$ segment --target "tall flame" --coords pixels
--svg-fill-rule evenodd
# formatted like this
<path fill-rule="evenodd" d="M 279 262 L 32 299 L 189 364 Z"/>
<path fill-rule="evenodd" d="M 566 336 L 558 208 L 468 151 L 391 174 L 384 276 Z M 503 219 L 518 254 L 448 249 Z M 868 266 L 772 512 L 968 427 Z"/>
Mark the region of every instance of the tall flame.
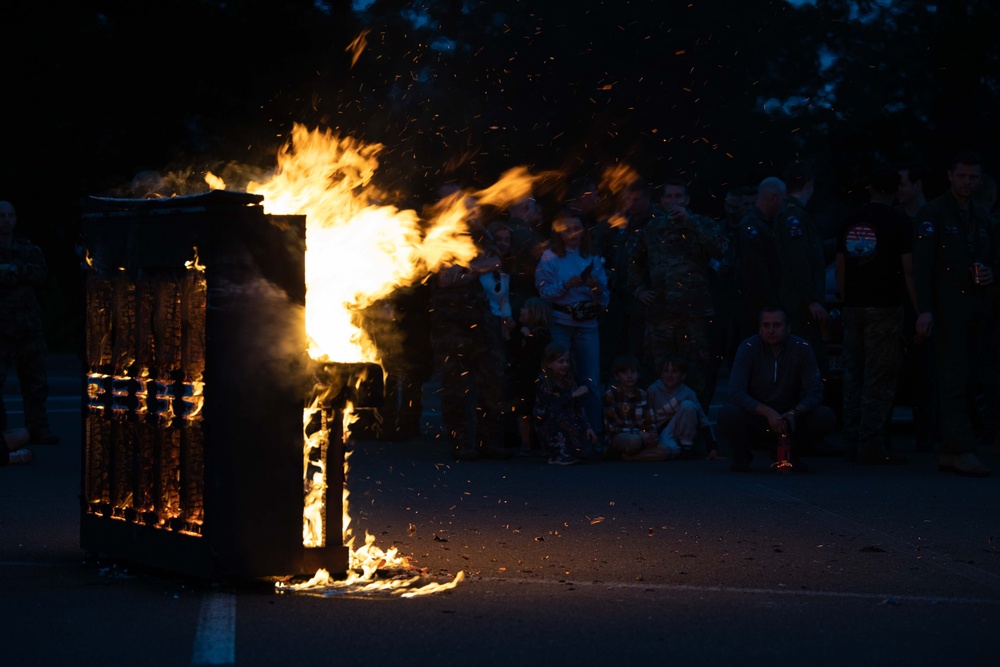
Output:
<path fill-rule="evenodd" d="M 277 172 L 265 183 L 251 182 L 247 191 L 263 195 L 266 213 L 306 215 L 307 225 L 306 284 L 306 328 L 310 341 L 310 355 L 315 359 L 343 362 L 363 361 L 378 362 L 377 353 L 353 321 L 354 313 L 389 295 L 395 288 L 412 284 L 447 261 L 467 263 L 477 254 L 461 214 L 441 215 L 425 236 L 417 212 L 375 203 L 385 198 L 372 183 L 382 145 L 366 145 L 351 138 L 339 138 L 328 130 L 308 131 L 304 126 L 295 125 L 290 142 L 279 151 Z M 463 204 L 457 201 L 452 208 L 460 209 Z"/>
<path fill-rule="evenodd" d="M 387 198 L 372 182 L 378 166 L 377 156 L 383 148 L 381 144 L 365 144 L 350 137 L 340 138 L 329 130 L 308 130 L 304 125 L 294 125 L 290 141 L 279 151 L 277 169 L 273 177 L 264 183 L 250 182 L 247 191 L 264 195 L 263 207 L 268 214 L 295 214 L 307 216 L 306 295 L 306 328 L 310 341 L 310 355 L 317 360 L 344 362 L 379 362 L 378 355 L 372 343 L 355 324 L 355 314 L 389 295 L 394 289 L 414 284 L 448 263 L 466 265 L 479 253 L 470 235 L 467 221 L 471 208 L 478 203 L 502 206 L 530 194 L 534 177 L 522 166 L 508 171 L 495 185 L 467 196 L 458 192 L 439 203 L 431 220 L 421 222 L 417 212 L 379 203 Z"/>

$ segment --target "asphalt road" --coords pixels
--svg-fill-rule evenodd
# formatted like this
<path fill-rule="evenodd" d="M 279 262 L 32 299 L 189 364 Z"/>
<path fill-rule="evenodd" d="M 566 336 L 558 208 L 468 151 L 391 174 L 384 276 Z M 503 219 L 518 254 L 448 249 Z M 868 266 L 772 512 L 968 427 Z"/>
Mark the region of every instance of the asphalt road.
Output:
<path fill-rule="evenodd" d="M 935 454 L 911 452 L 907 466 L 862 468 L 833 457 L 810 459 L 811 473 L 799 476 L 773 476 L 761 462 L 751 474 L 730 474 L 727 461 L 606 462 L 566 467 L 546 466 L 542 457 L 453 463 L 432 435 L 405 443 L 356 442 L 348 481 L 355 532 L 370 531 L 381 548 L 396 547 L 411 561 L 410 570 L 386 572 L 382 580 L 414 573 L 422 583 L 450 583 L 459 571 L 465 578 L 450 590 L 414 598 L 352 587 L 283 592 L 272 581 L 216 582 L 194 580 L 86 553 L 79 547 L 80 438 L 79 381 L 72 358 L 53 361 L 52 425 L 63 441 L 56 446 L 36 446 L 33 464 L 0 469 L 0 593 L 4 622 L 3 665 L 32 665 L 415 665 L 598 665 L 664 662 L 713 665 L 997 665 L 1000 651 L 1000 455 L 979 451 L 996 475 L 983 480 L 937 473 Z M 4 393 L 15 424 L 20 407 L 10 380 Z M 899 435 L 893 447 L 905 451 L 910 442 Z"/>

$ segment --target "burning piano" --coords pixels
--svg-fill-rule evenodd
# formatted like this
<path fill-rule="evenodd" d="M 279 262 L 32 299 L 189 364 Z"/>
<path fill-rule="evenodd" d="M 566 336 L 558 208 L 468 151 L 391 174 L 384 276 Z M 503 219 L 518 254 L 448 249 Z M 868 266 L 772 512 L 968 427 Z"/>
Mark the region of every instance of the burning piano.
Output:
<path fill-rule="evenodd" d="M 380 405 L 383 373 L 377 363 L 317 363 L 308 357 L 305 327 L 305 215 L 265 215 L 260 195 L 219 190 L 205 194 L 149 200 L 90 198 L 83 213 L 83 245 L 87 253 L 85 335 L 86 392 L 84 397 L 81 517 L 81 546 L 88 551 L 165 570 L 203 577 L 257 577 L 348 570 L 349 547 L 340 543 L 344 478 L 344 423 L 349 410 Z"/>

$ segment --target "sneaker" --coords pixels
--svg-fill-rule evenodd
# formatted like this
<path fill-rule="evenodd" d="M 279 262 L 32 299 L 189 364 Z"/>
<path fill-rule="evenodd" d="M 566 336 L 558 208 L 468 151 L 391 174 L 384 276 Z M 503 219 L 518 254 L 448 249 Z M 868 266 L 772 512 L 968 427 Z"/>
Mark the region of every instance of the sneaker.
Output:
<path fill-rule="evenodd" d="M 987 477 L 991 474 L 989 470 L 974 453 L 968 452 L 967 453 L 959 454 L 954 457 L 953 469 L 958 475 L 974 477 Z"/>
<path fill-rule="evenodd" d="M 548 461 L 549 465 L 557 465 L 564 466 L 579 463 L 580 459 L 569 455 L 561 454 L 556 456 L 550 457 Z"/>
<path fill-rule="evenodd" d="M 45 427 L 33 433 L 29 444 L 44 445 L 52 445 L 60 443 L 60 438 L 52 432 L 49 428 Z"/>
<path fill-rule="evenodd" d="M 30 450 L 22 448 L 9 453 L 9 464 L 12 465 L 30 463 L 33 459 L 33 454 Z"/>

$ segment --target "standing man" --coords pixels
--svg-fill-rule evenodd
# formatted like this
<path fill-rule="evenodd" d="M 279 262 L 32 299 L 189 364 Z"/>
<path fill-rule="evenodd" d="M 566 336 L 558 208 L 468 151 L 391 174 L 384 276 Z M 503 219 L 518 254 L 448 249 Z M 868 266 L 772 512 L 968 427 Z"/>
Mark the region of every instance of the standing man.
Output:
<path fill-rule="evenodd" d="M 933 336 L 938 372 L 943 447 L 938 469 L 968 476 L 987 477 L 991 472 L 975 454 L 980 439 L 975 432 L 970 412 L 974 403 L 972 393 L 975 378 L 985 398 L 989 420 L 983 439 L 992 442 L 993 409 L 996 398 L 996 370 L 990 342 L 994 274 L 1000 254 L 994 222 L 986 211 L 972 202 L 972 194 L 982 175 L 981 161 L 976 153 L 960 152 L 952 161 L 948 171 L 949 191 L 928 203 L 918 214 L 918 227 L 914 245 L 914 265 L 918 312 L 915 329 L 918 336 Z"/>
<path fill-rule="evenodd" d="M 441 421 L 453 458 L 468 461 L 484 458 L 509 458 L 514 453 L 505 447 L 503 429 L 505 353 L 501 334 L 494 322 L 488 299 L 480 279 L 483 274 L 499 271 L 501 264 L 500 257 L 486 244 L 474 214 L 470 213 L 469 224 L 481 253 L 466 266 L 452 265 L 444 267 L 432 279 L 430 301 L 431 310 L 429 319 L 431 342 L 436 365 L 441 371 Z"/>
<path fill-rule="evenodd" d="M 46 406 L 49 389 L 45 359 L 47 352 L 41 313 L 35 292 L 47 280 L 47 267 L 41 250 L 29 241 L 12 236 L 17 223 L 16 211 L 10 202 L 0 201 L 0 387 L 6 379 L 10 366 L 14 365 L 20 384 L 23 400 L 25 424 L 32 444 L 56 444 L 60 440 L 50 429 Z M 7 430 L 9 425 L 5 408 L 0 396 L 0 432 Z"/>
<path fill-rule="evenodd" d="M 912 236 L 909 223 L 903 214 L 892 207 L 900 179 L 898 171 L 887 165 L 873 171 L 868 186 L 870 200 L 853 214 L 837 240 L 836 277 L 843 307 L 844 424 L 845 452 L 848 459 L 863 464 L 899 464 L 905 462 L 905 456 L 886 450 L 887 427 L 896 394 L 900 359 L 899 328 L 904 300 L 916 301 L 912 272 Z"/>
<path fill-rule="evenodd" d="M 904 343 L 898 389 L 902 396 L 908 396 L 913 413 L 916 451 L 929 451 L 933 449 L 933 441 L 940 437 L 940 412 L 937 394 L 935 359 L 932 342 L 929 338 L 916 336 L 916 315 L 915 304 L 905 301 L 902 325 L 902 339 Z M 910 224 L 911 236 L 917 229 L 917 215 L 926 203 L 923 186 L 927 178 L 927 170 L 921 163 L 911 162 L 899 165 L 898 169 L 901 179 L 896 195 L 896 209 L 905 214 Z"/>
<path fill-rule="evenodd" d="M 663 186 L 660 199 L 661 209 L 638 239 L 631 255 L 631 265 L 629 273 L 630 290 L 645 308 L 644 352 L 646 369 L 661 369 L 669 356 L 682 355 L 689 361 L 687 383 L 694 391 L 703 409 L 707 412 L 714 392 L 717 367 L 712 356 L 712 330 L 715 313 L 710 286 L 711 260 L 722 258 L 722 243 L 715 221 L 691 212 L 689 208 L 690 198 L 684 181 L 669 181 Z"/>
<path fill-rule="evenodd" d="M 755 209 L 745 216 L 736 235 L 736 260 L 735 279 L 738 292 L 734 327 L 735 343 L 750 336 L 758 329 L 757 317 L 761 309 L 765 306 L 779 303 L 779 286 L 782 276 L 772 224 L 781 209 L 787 193 L 785 183 L 776 177 L 767 177 L 758 185 Z"/>
<path fill-rule="evenodd" d="M 741 222 L 746 213 L 753 209 L 753 205 L 747 208 L 743 207 L 743 199 L 748 192 L 755 198 L 756 186 L 739 186 L 727 192 L 725 198 L 725 217 L 716 223 L 722 242 L 722 259 L 711 261 L 710 287 L 716 314 L 713 332 L 712 354 L 718 365 L 725 363 L 728 367 L 732 362 L 731 353 L 740 339 L 734 339 L 734 317 L 738 303 L 738 296 L 734 273 L 737 260 L 736 252 L 737 248 L 736 238 L 739 231 Z"/>
<path fill-rule="evenodd" d="M 719 417 L 723 438 L 728 441 L 732 454 L 731 471 L 747 472 L 752 459 L 752 445 L 757 442 L 776 444 L 779 437 L 789 439 L 791 472 L 805 472 L 809 469 L 799 458 L 799 452 L 833 431 L 836 425 L 836 417 L 830 408 L 822 404 L 823 387 L 812 347 L 804 339 L 789 334 L 787 315 L 779 305 L 762 308 L 759 317 L 759 332 L 739 344 L 729 379 L 729 402 L 722 408 Z"/>
<path fill-rule="evenodd" d="M 611 366 L 614 358 L 620 354 L 630 354 L 637 357 L 642 355 L 645 307 L 629 288 L 630 261 L 632 250 L 653 216 L 652 187 L 639 176 L 626 185 L 622 193 L 619 212 L 607 220 L 600 221 L 596 228 L 594 237 L 604 264 L 610 295 L 608 311 L 602 318 L 600 329 L 601 369 L 601 380 L 611 381 Z"/>
<path fill-rule="evenodd" d="M 787 165 L 783 174 L 788 193 L 782 208 L 774 222 L 774 233 L 782 277 L 778 301 L 788 310 L 791 329 L 796 335 L 807 340 L 814 347 L 821 373 L 825 378 L 828 365 L 821 328 L 828 318 L 825 306 L 826 280 L 826 265 L 822 237 L 812 216 L 806 208 L 814 192 L 815 183 L 813 169 L 808 163 L 796 160 Z"/>

